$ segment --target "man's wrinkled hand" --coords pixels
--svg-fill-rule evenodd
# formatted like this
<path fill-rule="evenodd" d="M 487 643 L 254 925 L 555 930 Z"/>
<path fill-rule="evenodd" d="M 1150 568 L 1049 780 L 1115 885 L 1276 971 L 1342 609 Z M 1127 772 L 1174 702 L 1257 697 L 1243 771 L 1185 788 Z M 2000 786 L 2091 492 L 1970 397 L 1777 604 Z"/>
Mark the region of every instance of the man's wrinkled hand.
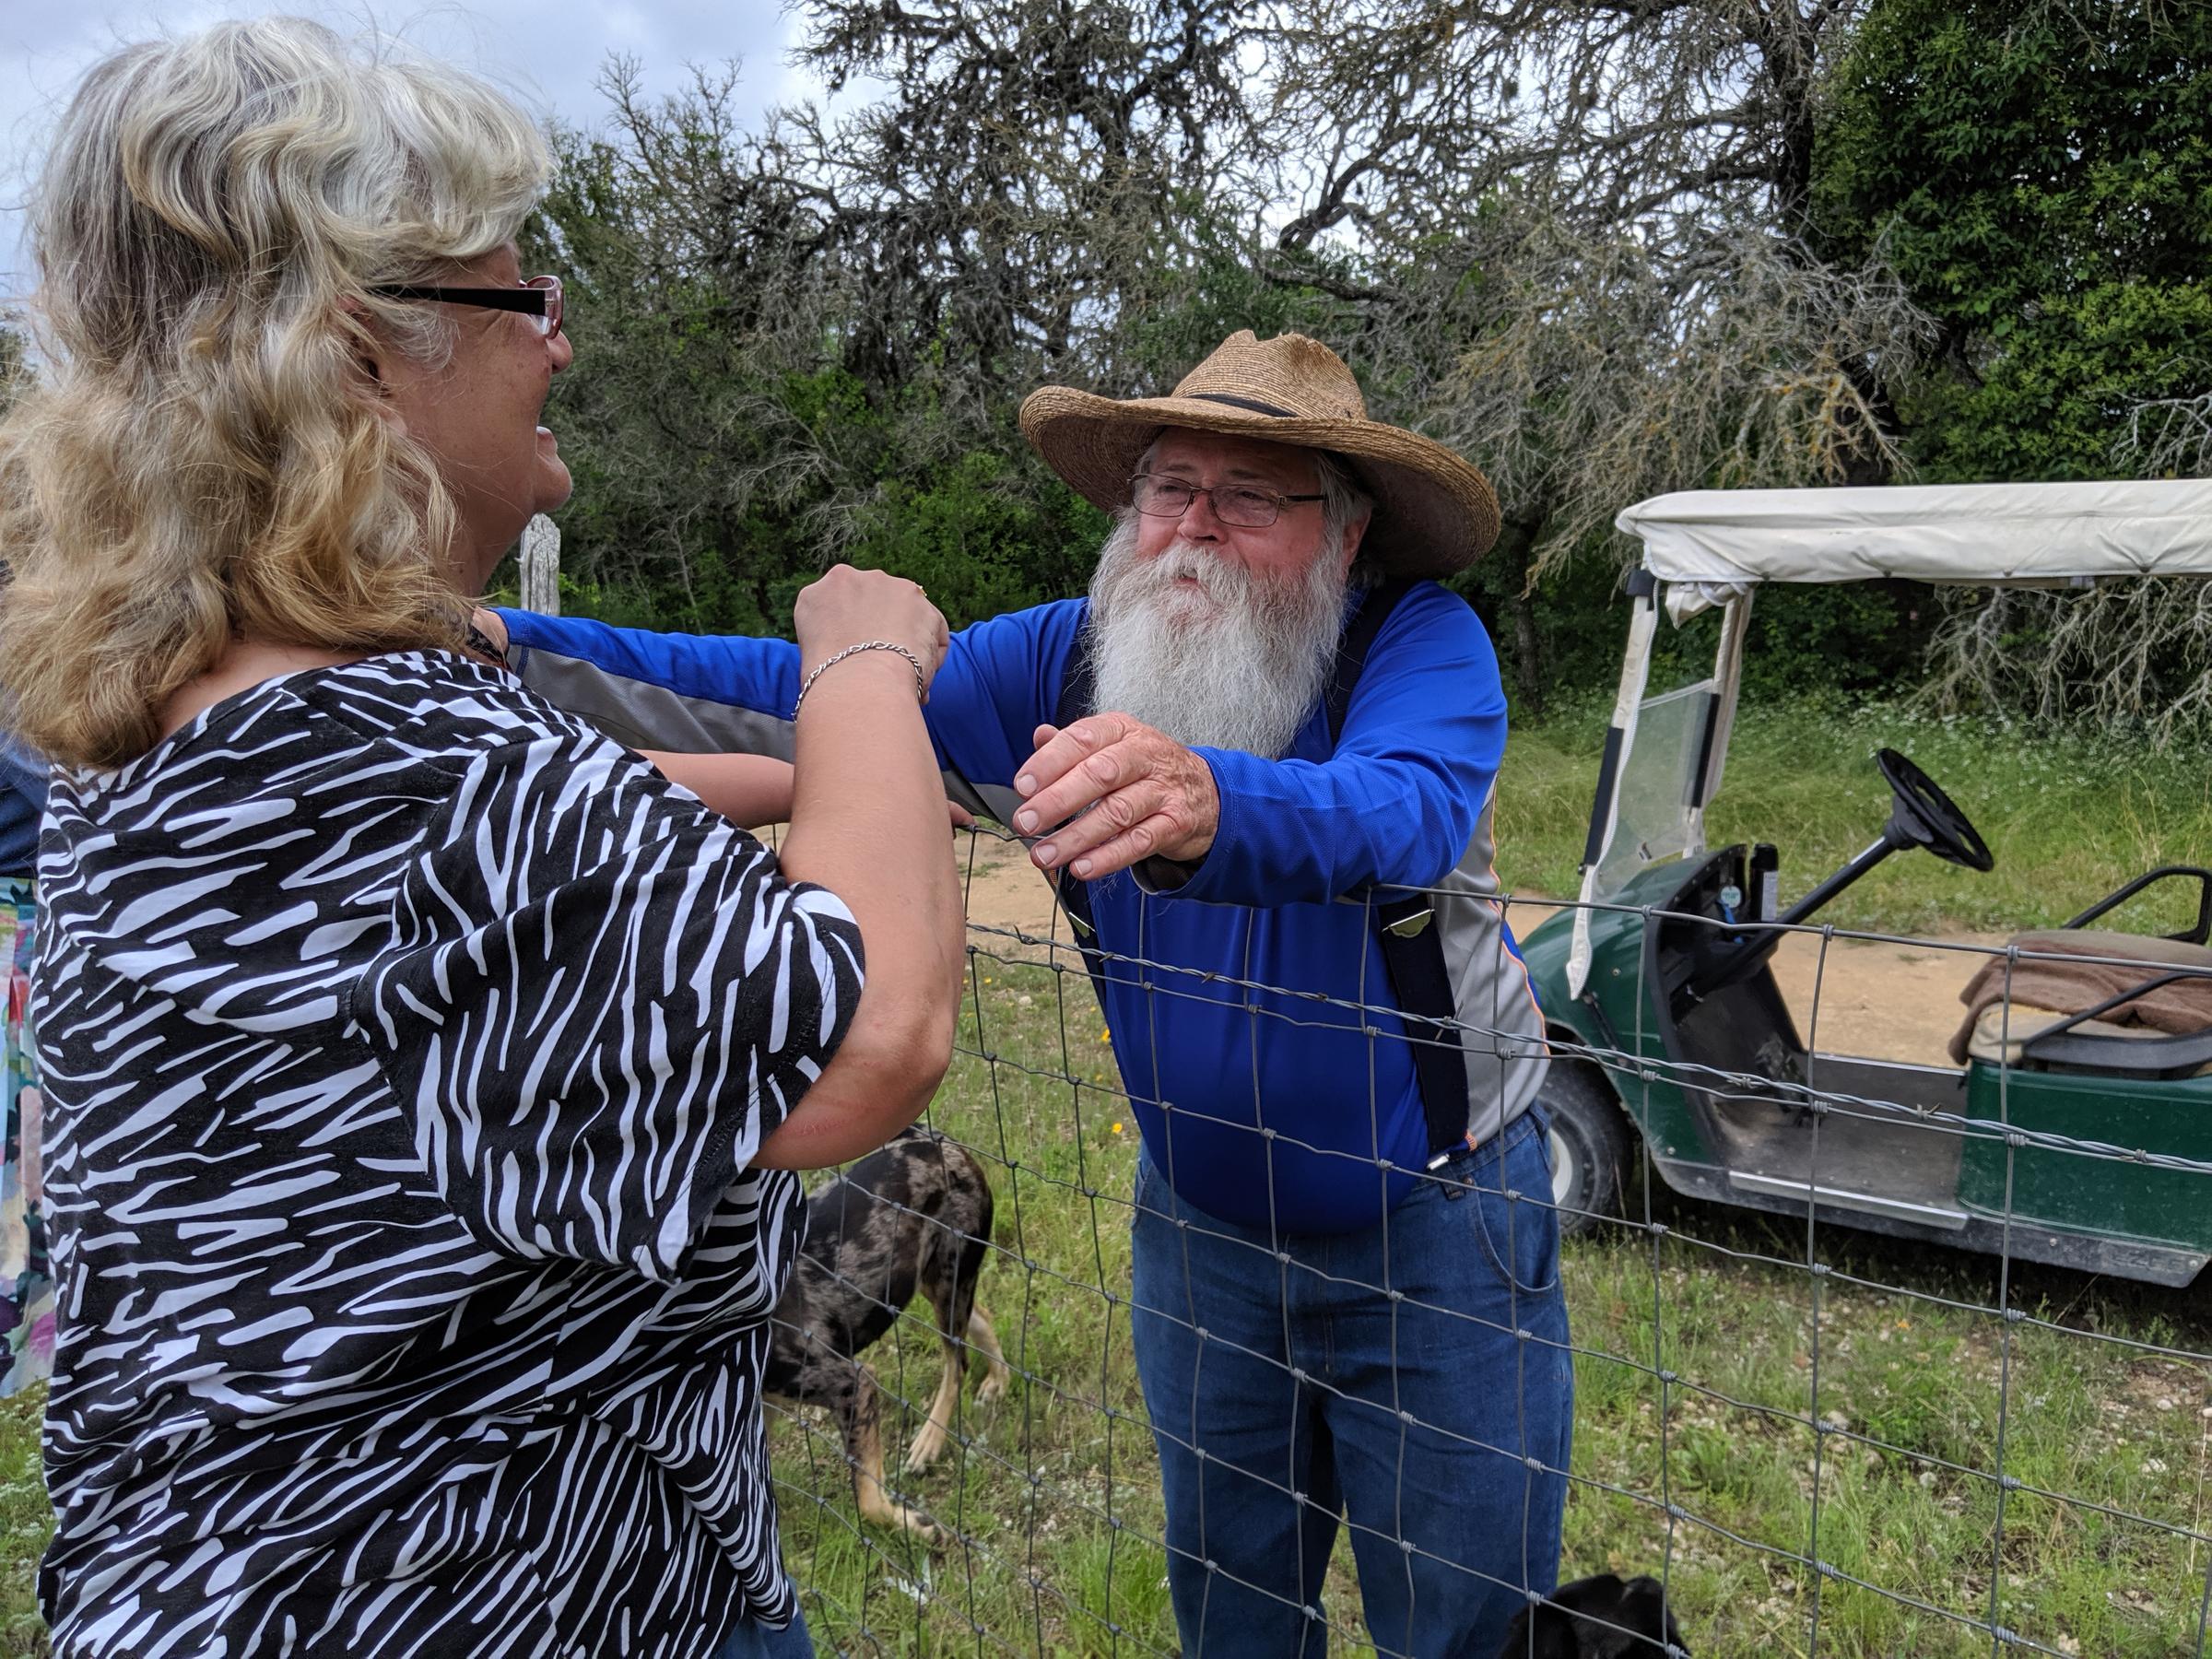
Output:
<path fill-rule="evenodd" d="M 1040 724 L 1033 736 L 1037 750 L 1014 781 L 1026 804 L 1015 814 L 1015 829 L 1025 837 L 1037 837 L 1030 854 L 1040 869 L 1067 868 L 1080 879 L 1103 877 L 1153 856 L 1184 862 L 1202 858 L 1212 843 L 1219 820 L 1219 800 L 1211 770 L 1199 755 L 1159 731 L 1121 713 L 1104 712 L 1074 723 L 1065 730 Z"/>

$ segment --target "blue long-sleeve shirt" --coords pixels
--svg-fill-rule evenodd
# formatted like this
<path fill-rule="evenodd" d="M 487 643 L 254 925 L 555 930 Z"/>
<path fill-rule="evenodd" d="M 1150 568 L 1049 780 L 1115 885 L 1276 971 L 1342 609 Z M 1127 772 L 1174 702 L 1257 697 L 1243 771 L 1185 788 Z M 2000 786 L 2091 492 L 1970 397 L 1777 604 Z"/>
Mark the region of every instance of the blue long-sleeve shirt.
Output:
<path fill-rule="evenodd" d="M 1103 994 L 1113 1050 L 1148 1149 L 1179 1194 L 1226 1221 L 1288 1231 L 1345 1231 L 1374 1223 L 1428 1159 L 1428 1126 L 1366 897 L 1377 885 L 1432 888 L 1468 1065 L 1470 1135 L 1486 1139 L 1527 1106 L 1543 1074 L 1542 1023 L 1504 922 L 1490 865 L 1490 806 L 1507 724 L 1504 697 L 1489 640 L 1466 605 L 1430 583 L 1410 589 L 1374 640 L 1334 747 L 1318 708 L 1281 760 L 1202 747 L 1221 799 L 1218 830 L 1204 859 L 1172 872 L 1175 887 L 1125 873 L 1089 884 L 1092 914 L 1106 959 Z M 635 744 L 675 749 L 743 748 L 788 756 L 800 657 L 786 641 L 653 634 L 516 612 L 503 613 L 525 682 Z M 1038 724 L 1052 721 L 1088 601 L 1065 601 L 999 617 L 955 634 L 924 713 L 942 764 L 986 792 L 1009 791 Z"/>
<path fill-rule="evenodd" d="M 0 733 L 0 875 L 29 877 L 33 873 L 48 789 L 49 768 L 46 760 L 8 734 Z"/>

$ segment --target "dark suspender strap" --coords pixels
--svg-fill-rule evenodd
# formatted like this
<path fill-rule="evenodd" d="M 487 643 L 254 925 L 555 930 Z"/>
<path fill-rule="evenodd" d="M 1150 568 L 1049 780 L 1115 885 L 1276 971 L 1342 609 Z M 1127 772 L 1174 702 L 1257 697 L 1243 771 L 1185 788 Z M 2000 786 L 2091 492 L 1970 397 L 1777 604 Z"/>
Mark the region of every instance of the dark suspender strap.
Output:
<path fill-rule="evenodd" d="M 1403 578 L 1389 581 L 1370 591 L 1340 640 L 1334 672 L 1324 701 L 1332 751 L 1339 741 L 1349 704 L 1371 648 L 1392 612 L 1414 584 Z"/>
<path fill-rule="evenodd" d="M 1414 895 L 1388 905 L 1377 904 L 1378 940 L 1408 1041 L 1424 1112 L 1430 1165 L 1466 1144 L 1469 1101 L 1462 1034 L 1453 1021 L 1455 1010 L 1439 929 L 1434 924 L 1432 902 L 1426 895 Z"/>
<path fill-rule="evenodd" d="M 1428 1149 L 1431 1163 L 1465 1143 L 1468 1112 L 1467 1082 L 1461 1035 L 1454 1022 L 1456 1007 L 1430 895 L 1416 892 L 1387 900 L 1373 899 L 1378 944 L 1408 1039 L 1428 1132 Z M 1401 578 L 1372 589 L 1344 635 L 1325 701 L 1332 748 L 1339 741 L 1351 698 L 1374 640 L 1412 583 Z"/>
<path fill-rule="evenodd" d="M 1430 1163 L 1465 1144 L 1468 1113 L 1466 1073 L 1453 996 L 1430 896 L 1418 892 L 1373 905 L 1380 949 L 1411 1049 L 1427 1128 Z M 1393 611 L 1413 584 L 1394 579 L 1370 591 L 1339 642 L 1336 663 L 1324 701 L 1332 750 L 1338 741 L 1367 655 Z M 1060 899 L 1102 1006 L 1104 997 L 1103 959 L 1097 945 L 1088 885 L 1063 870 L 1057 875 Z M 1087 621 L 1067 661 L 1053 722 L 1061 729 L 1090 713 L 1095 681 Z"/>

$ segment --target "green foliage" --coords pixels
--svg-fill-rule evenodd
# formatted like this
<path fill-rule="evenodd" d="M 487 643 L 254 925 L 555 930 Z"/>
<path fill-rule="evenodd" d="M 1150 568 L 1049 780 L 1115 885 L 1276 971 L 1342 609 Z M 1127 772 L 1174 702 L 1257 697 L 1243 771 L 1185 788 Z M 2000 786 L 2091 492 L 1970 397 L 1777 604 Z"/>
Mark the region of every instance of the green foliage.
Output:
<path fill-rule="evenodd" d="M 956 623 L 1080 589 L 1102 524 L 1030 455 L 1015 427 L 1020 398 L 1051 381 L 1112 389 L 1146 383 L 1163 371 L 1131 340 L 1179 309 L 1189 272 L 1231 241 L 1208 218 L 1216 149 L 1241 127 L 1240 0 L 1093 6 L 1072 26 L 1062 7 L 1033 0 L 974 8 L 818 0 L 806 9 L 806 62 L 833 87 L 865 78 L 878 95 L 845 120 L 804 106 L 741 124 L 731 77 L 700 76 L 674 99 L 647 100 L 635 65 L 609 65 L 612 118 L 595 134 L 557 130 L 558 180 L 525 239 L 525 262 L 564 274 L 575 362 L 557 380 L 548 415 L 577 485 L 561 524 L 564 572 L 596 614 L 669 628 L 781 631 L 799 587 L 838 559 L 895 569 L 923 580 Z"/>
<path fill-rule="evenodd" d="M 28 355 L 24 339 L 5 314 L 0 314 L 0 413 L 5 413 L 19 394 L 19 388 L 29 373 Z"/>
<path fill-rule="evenodd" d="M 2124 468 L 2114 461 L 2132 408 L 2148 401 L 2191 397 L 2212 383 L 2212 281 L 2117 278 L 2050 302 L 2031 323 L 2012 331 L 1976 384 L 1960 377 L 1939 382 L 1916 414 L 1926 431 L 1918 447 L 1930 481 L 2030 480 L 2108 477 Z"/>
<path fill-rule="evenodd" d="M 1901 695 L 1916 684 L 1921 652 L 1936 613 L 1936 596 L 1926 585 L 1904 582 L 1872 581 L 1832 584 L 1772 584 L 1759 589 L 1753 602 L 1744 656 L 1744 697 L 1754 705 L 1822 690 L 1854 696 Z M 1680 628 L 1663 625 L 1654 643 L 1653 686 L 1710 674 L 1719 639 L 1720 612 L 1712 609 Z M 1625 635 L 1625 612 L 1618 631 Z"/>
<path fill-rule="evenodd" d="M 1313 333 L 1346 353 L 1377 417 L 1435 434 L 1490 471 L 1509 516 L 1501 546 L 1459 582 L 1490 629 L 1520 707 L 1612 677 L 1622 625 L 1613 513 L 1658 488 L 1885 477 L 1894 432 L 1922 477 L 2037 478 L 2106 475 L 2134 408 L 2212 389 L 2212 8 L 2134 0 L 2096 12 L 2043 0 L 1852 0 L 1805 70 L 1824 87 L 1788 132 L 1818 130 L 1814 247 L 1778 233 L 1800 223 L 1795 171 L 1703 200 L 1694 279 L 1658 270 L 1652 227 L 1596 233 L 1610 200 L 1559 201 L 1457 145 L 1468 124 L 1444 109 L 1343 150 L 1315 211 L 1284 225 L 1253 213 L 1252 164 L 1367 130 L 1356 100 L 1316 89 L 1271 106 L 1265 81 L 1232 72 L 1252 10 L 1228 0 L 1107 7 L 1075 42 L 1043 4 L 895 8 L 830 0 L 808 7 L 811 62 L 833 84 L 865 78 L 881 96 L 843 124 L 805 108 L 741 126 L 725 83 L 649 106 L 617 65 L 612 122 L 559 136 L 561 168 L 527 255 L 569 280 L 576 364 L 558 381 L 549 416 L 578 483 L 560 522 L 573 603 L 607 618 L 667 628 L 782 631 L 799 587 L 840 558 L 919 578 L 958 622 L 1081 590 L 1103 523 L 1034 461 L 1014 421 L 1022 396 L 1053 382 L 1124 394 L 1163 392 L 1233 328 Z M 1888 586 L 1761 594 L 1750 662 L 1754 689 L 1884 692 L 1920 679 L 1936 608 L 1924 594 Z M 1412 68 L 1474 44 L 1428 29 L 1448 8 L 1409 4 L 1359 11 Z M 2011 629 L 2010 655 L 2050 671 L 2049 618 Z M 1368 197 L 1391 163 L 1451 187 Z M 2165 652 L 2160 691 L 2183 685 L 2212 646 Z M 1732 41 L 1720 0 L 1694 0 Z M 1330 53 L 1333 76 L 1369 60 Z"/>
<path fill-rule="evenodd" d="M 1867 17 L 1841 76 L 1818 148 L 1818 218 L 1834 246 L 1855 253 L 1877 247 L 1945 332 L 1943 367 L 1906 409 L 1914 456 L 1930 479 L 2038 479 L 2110 476 L 2130 408 L 2147 400 L 2188 395 L 2212 385 L 2212 7 L 2134 0 L 2093 7 L 2029 0 L 1883 0 Z"/>
<path fill-rule="evenodd" d="M 1357 310 L 1318 288 L 1264 271 L 1236 229 L 1202 206 L 1193 216 L 1186 240 L 1187 272 L 1170 301 L 1131 319 L 1130 355 L 1139 372 L 1135 391 L 1162 394 L 1234 330 L 1250 329 L 1263 339 L 1295 331 L 1343 346 L 1361 324 Z M 1354 351 L 1352 365 L 1371 405 L 1387 409 L 1394 401 L 1388 389 L 1367 382 L 1373 362 Z"/>
<path fill-rule="evenodd" d="M 1107 527 L 1107 518 L 1063 487 L 1027 479 L 1010 449 L 975 449 L 918 477 L 888 477 L 855 516 L 854 533 L 844 557 L 856 565 L 885 569 L 921 583 L 955 627 L 1081 591 Z"/>

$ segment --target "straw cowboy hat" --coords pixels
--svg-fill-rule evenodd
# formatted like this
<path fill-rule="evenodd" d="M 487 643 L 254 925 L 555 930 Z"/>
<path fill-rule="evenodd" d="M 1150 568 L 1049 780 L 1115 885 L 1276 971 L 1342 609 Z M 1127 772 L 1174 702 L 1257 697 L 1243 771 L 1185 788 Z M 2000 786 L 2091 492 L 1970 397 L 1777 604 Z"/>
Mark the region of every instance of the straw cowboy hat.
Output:
<path fill-rule="evenodd" d="M 1349 370 L 1331 349 L 1306 335 L 1289 333 L 1264 342 L 1247 329 L 1230 335 L 1165 397 L 1117 400 L 1067 387 L 1045 387 L 1024 400 L 1019 418 L 1021 430 L 1050 466 L 1084 498 L 1110 512 L 1129 503 L 1129 479 L 1158 430 L 1170 427 L 1235 435 L 1326 451 L 1347 461 L 1376 505 L 1362 549 L 1394 576 L 1441 577 L 1467 567 L 1492 545 L 1500 525 L 1496 496 L 1485 475 L 1443 445 L 1403 429 L 1368 419 L 1362 394 Z"/>

